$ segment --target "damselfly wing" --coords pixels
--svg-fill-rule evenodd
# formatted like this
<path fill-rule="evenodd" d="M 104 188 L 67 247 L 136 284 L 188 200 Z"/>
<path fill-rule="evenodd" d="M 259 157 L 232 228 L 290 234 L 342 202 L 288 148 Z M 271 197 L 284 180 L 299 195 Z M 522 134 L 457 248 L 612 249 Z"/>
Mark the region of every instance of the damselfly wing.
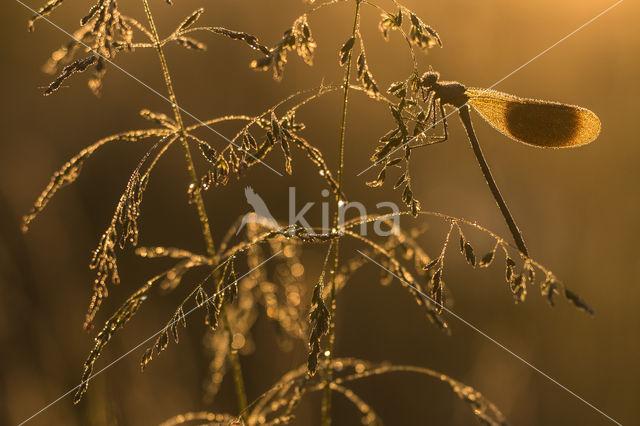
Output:
<path fill-rule="evenodd" d="M 597 116 L 590 110 L 576 106 L 547 101 L 523 98 L 492 90 L 468 88 L 465 92 L 469 99 L 468 103 L 489 123 L 500 132 L 514 140 L 530 145 L 546 148 L 555 148 L 574 147 L 587 144 L 596 139 L 600 132 L 601 124 Z"/>

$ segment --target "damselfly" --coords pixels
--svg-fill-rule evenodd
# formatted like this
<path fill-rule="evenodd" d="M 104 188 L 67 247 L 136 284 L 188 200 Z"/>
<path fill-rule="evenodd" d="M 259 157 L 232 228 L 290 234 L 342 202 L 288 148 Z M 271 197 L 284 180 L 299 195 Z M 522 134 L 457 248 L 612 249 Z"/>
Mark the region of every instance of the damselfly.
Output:
<path fill-rule="evenodd" d="M 479 165 L 520 251 L 528 257 L 528 252 L 522 235 L 507 207 L 493 178 L 474 131 L 469 112 L 469 106 L 476 110 L 480 116 L 500 132 L 512 139 L 533 146 L 547 148 L 557 148 L 574 147 L 590 143 L 599 135 L 601 126 L 599 119 L 592 111 L 576 106 L 546 101 L 521 98 L 494 90 L 469 88 L 457 82 L 439 81 L 439 73 L 429 71 L 421 77 L 419 83 L 425 94 L 425 100 L 429 105 L 427 121 L 433 122 L 432 128 L 438 121 L 443 123 L 444 134 L 440 142 L 448 139 L 446 116 L 443 106 L 450 105 L 457 109 Z M 437 121 L 438 113 L 441 118 Z"/>

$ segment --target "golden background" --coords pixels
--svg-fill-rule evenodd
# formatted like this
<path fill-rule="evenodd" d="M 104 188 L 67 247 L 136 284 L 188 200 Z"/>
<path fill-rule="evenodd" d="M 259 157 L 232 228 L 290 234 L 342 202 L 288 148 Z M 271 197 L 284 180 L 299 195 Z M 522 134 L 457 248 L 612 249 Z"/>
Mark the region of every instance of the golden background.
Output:
<path fill-rule="evenodd" d="M 495 87 L 515 95 L 576 104 L 593 110 L 602 121 L 602 133 L 594 143 L 578 149 L 542 150 L 511 142 L 474 115 L 475 128 L 498 183 L 523 232 L 533 257 L 551 269 L 597 311 L 593 319 L 562 301 L 552 310 L 532 287 L 525 304 L 514 305 L 500 266 L 478 272 L 465 264 L 453 245 L 446 273 L 455 312 L 623 424 L 638 422 L 640 259 L 639 139 L 637 111 L 640 39 L 635 17 L 640 7 L 627 0 Z M 58 167 L 89 143 L 116 132 L 148 126 L 137 114 L 141 108 L 170 113 L 167 103 L 132 79 L 109 66 L 102 99 L 92 97 L 83 74 L 70 78 L 55 96 L 41 97 L 42 88 L 52 79 L 40 70 L 51 52 L 69 39 L 43 20 L 32 35 L 25 30 L 30 11 L 10 0 L 1 5 L 0 228 L 0 424 L 17 424 L 76 385 L 93 339 L 81 329 L 94 274 L 87 267 L 90 254 L 145 146 L 124 143 L 107 146 L 87 161 L 77 182 L 59 193 L 25 236 L 19 232 L 19 221 Z M 429 324 L 413 301 L 399 285 L 379 286 L 376 266 L 368 266 L 338 298 L 336 355 L 424 366 L 438 370 L 475 387 L 500 407 L 513 425 L 610 424 L 606 418 L 452 317 L 453 336 L 447 337 Z M 473 87 L 488 87 L 611 5 L 613 1 L 408 1 L 404 3 L 438 31 L 445 45 L 418 57 L 423 71 L 431 65 L 446 78 Z M 255 73 L 247 65 L 258 55 L 237 42 L 205 33 L 196 36 L 209 46 L 205 54 L 168 46 L 167 55 L 180 105 L 198 118 L 259 113 L 295 90 L 342 81 L 336 53 L 351 32 L 353 3 L 323 9 L 309 20 L 318 46 L 313 68 L 291 54 L 282 83 L 273 82 L 271 72 Z M 212 407 L 200 402 L 207 360 L 203 353 L 201 319 L 194 320 L 178 346 L 172 345 L 140 375 L 138 363 L 142 348 L 94 379 L 84 400 L 74 408 L 69 395 L 38 416 L 29 424 L 156 424 L 173 415 L 190 410 L 235 411 L 232 383 L 228 378 Z M 424 209 L 473 219 L 508 238 L 508 231 L 480 173 L 457 117 L 450 117 L 450 141 L 413 153 L 414 192 Z M 439 382 L 400 373 L 359 382 L 354 387 L 388 424 L 469 424 L 475 421 L 467 406 Z M 174 150 L 155 171 L 142 207 L 141 245 L 170 245 L 204 252 L 196 216 L 186 202 L 187 177 L 181 152 Z M 246 31 L 271 46 L 305 7 L 300 1 L 179 1 L 172 7 L 157 0 L 151 2 L 161 34 L 166 34 L 196 7 L 206 8 L 201 23 Z M 293 176 L 280 178 L 263 166 L 254 167 L 240 180 L 205 194 L 217 239 L 238 216 L 250 210 L 241 191 L 249 183 L 265 200 L 278 220 L 287 218 L 287 187 L 296 185 L 299 202 L 318 200 L 324 185 L 306 159 L 297 156 Z M 355 94 L 350 103 L 346 140 L 345 189 L 350 198 L 372 206 L 385 199 L 401 203 L 390 182 L 381 190 L 364 186 L 376 173 L 355 177 L 366 166 L 378 138 L 393 125 L 386 109 Z M 255 330 L 256 352 L 242 359 L 250 401 L 288 370 L 305 361 L 303 345 L 288 354 L 277 351 L 271 325 L 262 317 Z M 395 33 L 386 44 L 377 30 L 379 12 L 364 7 L 362 25 L 370 67 L 381 88 L 408 76 L 411 69 L 406 46 Z M 180 299 L 175 295 L 150 302 L 108 346 L 98 367 L 105 366 L 165 324 Z M 306 137 L 321 149 L 334 169 L 342 101 L 336 93 L 301 111 L 299 119 L 307 124 Z M 98 318 L 105 319 L 141 282 L 160 270 L 160 263 L 137 259 L 129 249 L 121 255 L 122 285 L 113 289 Z M 142 48 L 133 55 L 118 55 L 117 63 L 149 85 L 165 93 L 154 51 Z M 92 2 L 67 2 L 50 17 L 66 30 L 74 30 Z M 446 230 L 440 221 L 424 218 L 404 226 L 429 225 L 422 240 L 431 254 L 438 250 Z M 335 397 L 334 425 L 358 424 L 360 420 L 346 401 Z M 318 395 L 303 403 L 295 424 L 317 424 Z M 305 258 L 310 289 L 318 275 L 322 253 L 312 246 Z M 121 1 L 121 8 L 142 20 L 141 4 Z M 480 254 L 491 244 L 479 234 L 471 236 Z M 283 172 L 282 157 L 271 153 L 266 162 Z M 222 142 L 211 133 L 211 144 Z"/>

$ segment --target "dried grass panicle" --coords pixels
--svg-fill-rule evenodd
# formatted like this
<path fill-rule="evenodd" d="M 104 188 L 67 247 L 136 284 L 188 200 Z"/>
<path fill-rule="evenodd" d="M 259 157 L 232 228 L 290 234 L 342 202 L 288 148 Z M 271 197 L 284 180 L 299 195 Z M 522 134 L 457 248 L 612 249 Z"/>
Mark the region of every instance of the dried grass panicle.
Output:
<path fill-rule="evenodd" d="M 99 58 L 98 56 L 93 55 L 77 60 L 68 65 L 64 67 L 60 75 L 53 81 L 49 85 L 44 92 L 45 95 L 48 95 L 58 90 L 58 89 L 63 82 L 72 75 L 77 72 L 83 72 L 89 67 L 97 63 Z"/>
<path fill-rule="evenodd" d="M 351 37 L 344 43 L 339 52 L 339 62 L 342 67 L 346 65 L 355 45 L 356 38 L 360 41 L 360 53 L 358 54 L 356 70 L 358 80 L 361 84 L 365 92 L 370 97 L 377 100 L 380 96 L 380 92 L 366 61 L 365 49 L 361 34 L 356 30 L 356 37 Z"/>
<path fill-rule="evenodd" d="M 416 148 L 443 141 L 445 136 L 432 133 L 438 123 L 437 118 L 438 111 L 435 99 L 418 84 L 418 76 L 414 73 L 407 80 L 395 82 L 390 85 L 387 92 L 398 99 L 388 107 L 396 126 L 390 130 L 379 139 L 379 144 L 369 161 L 380 167 L 377 178 L 366 183 L 372 187 L 379 187 L 384 184 L 390 171 L 396 168 L 401 170 L 399 176 L 395 178 L 393 187 L 401 191 L 401 199 L 409 208 L 415 217 L 420 210 L 420 202 L 415 198 L 411 183 L 410 161 L 412 152 Z"/>
<path fill-rule="evenodd" d="M 298 147 L 303 153 L 317 168 L 321 176 L 327 183 L 334 194 L 338 191 L 338 186 L 319 149 L 315 147 L 299 134 L 305 127 L 304 123 L 296 121 L 296 110 L 306 102 L 306 100 L 288 109 L 279 119 L 275 113 L 275 107 L 260 115 L 251 119 L 247 117 L 249 121 L 225 147 L 218 151 L 209 143 L 197 137 L 190 132 L 186 134 L 188 139 L 197 143 L 200 152 L 210 166 L 200 179 L 199 186 L 191 188 L 191 193 L 197 190 L 205 191 L 213 187 L 227 185 L 231 176 L 241 177 L 246 170 L 262 161 L 274 147 L 279 146 L 283 154 L 285 162 L 285 170 L 290 175 L 293 171 L 293 153 L 292 146 Z M 259 132 L 262 136 L 253 136 Z M 257 127 L 255 131 L 250 128 Z"/>
<path fill-rule="evenodd" d="M 294 50 L 308 65 L 312 65 L 314 53 L 317 45 L 311 33 L 306 14 L 303 14 L 295 20 L 291 27 L 285 31 L 281 41 L 268 51 L 263 58 L 255 60 L 250 63 L 251 68 L 258 71 L 265 71 L 273 67 L 274 79 L 278 81 L 282 79 L 285 66 L 287 62 L 287 54 Z"/>
<path fill-rule="evenodd" d="M 148 297 L 151 288 L 167 274 L 166 272 L 156 276 L 145 283 L 140 289 L 130 296 L 106 322 L 101 330 L 96 336 L 94 340 L 95 344 L 84 364 L 80 387 L 76 391 L 74 397 L 74 403 L 78 403 L 88 388 L 88 384 L 94 369 L 95 363 L 101 354 L 103 349 L 111 339 L 115 333 L 119 330 L 135 315 L 142 304 Z"/>
<path fill-rule="evenodd" d="M 368 95 L 376 100 L 380 96 L 380 92 L 366 61 L 364 50 L 357 57 L 357 76 L 358 80 L 362 85 Z"/>
<path fill-rule="evenodd" d="M 185 274 L 193 268 L 199 266 L 211 265 L 211 259 L 204 256 L 195 254 L 189 251 L 175 248 L 155 247 L 141 247 L 136 249 L 136 254 L 141 257 L 150 259 L 157 258 L 167 258 L 181 260 L 171 268 L 165 272 L 158 286 L 163 292 L 167 293 L 175 289 L 182 281 Z"/>
<path fill-rule="evenodd" d="M 141 367 L 145 369 L 154 357 L 166 349 L 170 341 L 179 342 L 179 325 L 187 326 L 185 311 L 188 301 L 204 310 L 204 322 L 209 326 L 211 335 L 207 338 L 207 345 L 212 355 L 206 398 L 213 399 L 226 370 L 229 334 L 233 334 L 234 350 L 251 350 L 250 330 L 257 319 L 256 304 L 263 304 L 268 315 L 288 339 L 303 340 L 305 331 L 301 324 L 303 306 L 300 302 L 304 291 L 301 285 L 300 241 L 290 238 L 282 231 L 278 233 L 269 232 L 270 239 L 264 238 L 263 229 L 259 224 L 248 224 L 245 238 L 254 243 L 238 246 L 229 250 L 232 254 L 219 262 L 217 268 L 223 270 L 213 290 L 206 290 L 205 285 L 212 273 L 199 283 L 181 303 L 158 335 L 153 345 L 146 350 L 141 359 Z M 156 247 L 136 249 L 139 255 L 149 258 L 159 258 L 164 257 L 179 260 L 174 266 L 153 279 L 142 289 L 135 293 L 105 325 L 103 331 L 108 328 L 109 334 L 100 333 L 99 350 L 93 350 L 86 364 L 85 375 L 90 375 L 95 361 L 113 333 L 133 315 L 142 301 L 146 299 L 152 284 L 165 291 L 174 289 L 181 281 L 185 273 L 194 268 L 211 264 L 207 258 L 182 249 Z M 265 255 L 261 245 L 267 242 L 271 256 L 282 252 L 282 260 L 276 264 L 274 276 L 270 279 L 263 270 L 258 269 L 239 281 L 235 269 L 236 257 L 242 253 L 246 253 L 247 267 L 252 268 L 264 261 Z M 229 323 L 220 329 L 222 309 L 225 309 Z M 78 396 L 78 400 L 86 390 L 86 385 Z"/>
<path fill-rule="evenodd" d="M 401 7 L 396 14 L 385 12 L 381 13 L 381 19 L 379 23 L 379 29 L 383 36 L 385 40 L 389 41 L 389 35 L 391 31 L 396 30 L 401 28 L 403 21 L 403 12 Z"/>
<path fill-rule="evenodd" d="M 80 21 L 80 28 L 73 33 L 73 41 L 55 51 L 45 65 L 45 71 L 53 74 L 60 65 L 66 65 L 59 76 L 45 90 L 44 94 L 48 95 L 58 90 L 63 81 L 75 73 L 85 71 L 93 67 L 94 72 L 88 83 L 89 87 L 96 96 L 100 95 L 102 87 L 102 80 L 106 71 L 106 62 L 113 59 L 118 52 L 125 51 L 131 52 L 137 47 L 154 47 L 151 43 L 151 34 L 149 30 L 133 18 L 122 14 L 116 0 L 98 0 Z M 47 16 L 56 8 L 61 5 L 64 0 L 51 0 L 38 10 L 36 15 L 29 20 L 29 30 L 33 32 L 35 21 Z M 148 38 L 146 43 L 134 43 L 134 28 Z M 73 61 L 74 57 L 81 49 L 90 54 L 87 57 Z"/>
<path fill-rule="evenodd" d="M 257 318 L 256 311 L 257 304 L 263 304 L 267 314 L 283 332 L 281 338 L 303 340 L 306 330 L 301 322 L 303 306 L 300 302 L 304 291 L 302 287 L 303 269 L 299 258 L 301 241 L 291 238 L 285 229 L 263 233 L 264 228 L 257 224 L 248 224 L 246 233 L 247 243 L 239 244 L 226 251 L 231 255 L 217 265 L 223 269 L 219 283 L 227 282 L 226 286 L 212 294 L 204 288 L 204 281 L 200 283 L 178 307 L 153 344 L 143 355 L 140 366 L 146 367 L 153 358 L 167 347 L 170 340 L 178 341 L 178 324 L 185 324 L 185 305 L 191 299 L 196 306 L 205 308 L 205 322 L 211 330 L 207 345 L 212 355 L 206 398 L 212 400 L 227 369 L 228 343 L 230 332 L 235 350 L 251 350 L 250 330 Z M 181 249 L 156 247 L 137 249 L 139 255 L 150 258 L 166 257 L 183 260 L 153 280 L 162 288 L 163 282 L 180 280 L 186 270 L 211 263 L 206 258 Z M 265 255 L 261 246 L 268 242 L 269 251 L 273 254 L 282 253 L 282 263 L 276 264 L 273 278 L 269 279 L 263 270 L 258 269 L 237 282 L 233 261 L 240 253 L 246 253 L 248 267 L 252 268 L 264 261 Z M 224 307 L 229 324 L 220 329 L 220 313 Z M 292 347 L 290 343 L 284 347 Z M 171 290 L 178 284 L 173 284 Z M 213 287 L 220 289 L 220 285 Z"/>
<path fill-rule="evenodd" d="M 449 243 L 458 237 L 461 256 L 474 268 L 486 268 L 497 263 L 501 250 L 504 254 L 505 281 L 516 302 L 523 302 L 531 285 L 538 282 L 541 293 L 552 305 L 557 294 L 592 315 L 591 308 L 541 264 L 511 247 L 504 239 L 472 222 L 434 212 L 422 212 L 414 193 L 409 164 L 413 149 L 445 139 L 435 131 L 441 109 L 433 93 L 421 84 L 416 53 L 443 45 L 437 32 L 409 9 L 393 1 L 398 11 L 391 13 L 374 4 L 358 0 L 352 33 L 337 53 L 340 66 L 347 66 L 345 83 L 300 90 L 258 115 L 223 116 L 188 126 L 183 123 L 162 49 L 171 42 L 193 50 L 206 50 L 206 45 L 190 36 L 198 32 L 209 32 L 241 42 L 261 55 L 249 67 L 262 71 L 272 69 L 275 80 L 282 79 L 289 52 L 294 52 L 311 66 L 317 46 L 308 22 L 313 12 L 342 2 L 334 0 L 319 3 L 297 18 L 275 46 L 268 48 L 255 35 L 222 27 L 198 26 L 204 11 L 199 8 L 183 19 L 167 37 L 160 40 L 147 1 L 143 0 L 150 28 L 121 13 L 116 0 L 98 0 L 82 20 L 71 41 L 54 52 L 45 65 L 46 72 L 59 74 L 44 92 L 51 95 L 74 74 L 92 69 L 89 86 L 96 95 L 101 91 L 107 63 L 120 52 L 131 52 L 138 48 L 155 48 L 173 106 L 173 116 L 142 109 L 141 116 L 160 128 L 124 132 L 101 140 L 80 152 L 56 172 L 23 221 L 24 231 L 60 188 L 76 180 L 85 161 L 107 142 L 156 140 L 131 175 L 110 222 L 93 254 L 90 266 L 96 271 L 93 295 L 84 325 L 89 329 L 111 283 L 119 283 L 117 255 L 126 245 L 137 247 L 143 196 L 153 168 L 176 139 L 184 142 L 192 181 L 188 189 L 189 201 L 196 205 L 207 245 L 207 255 L 165 246 L 137 248 L 136 253 L 143 258 L 169 260 L 173 264 L 134 292 L 104 324 L 83 367 L 82 381 L 73 401 L 78 402 L 86 391 L 97 361 L 110 339 L 132 319 L 155 287 L 166 296 L 179 286 L 191 286 L 188 296 L 181 301 L 140 361 L 142 370 L 172 341 L 179 343 L 180 325 L 187 327 L 187 315 L 199 308 L 207 326 L 205 347 L 210 360 L 204 399 L 213 401 L 227 372 L 234 376 L 240 407 L 244 391 L 237 353 L 248 354 L 255 349 L 252 332 L 261 308 L 277 330 L 280 347 L 287 351 L 300 343 L 308 344 L 307 364 L 291 371 L 237 416 L 204 412 L 187 413 L 168 419 L 166 425 L 197 421 L 231 424 L 282 424 L 291 421 L 302 398 L 310 392 L 324 389 L 344 396 L 359 411 L 364 424 L 375 425 L 383 423 L 372 407 L 345 385 L 355 380 L 393 372 L 410 372 L 430 376 L 448 384 L 482 422 L 495 426 L 507 423 L 500 411 L 479 392 L 445 375 L 422 367 L 370 363 L 357 359 L 324 357 L 323 346 L 331 347 L 332 310 L 335 292 L 342 290 L 371 258 L 384 267 L 379 283 L 389 286 L 396 278 L 423 309 L 428 318 L 447 333 L 450 329 L 443 316 L 451 290 L 443 278 Z M 212 235 L 206 235 L 209 224 L 202 193 L 241 177 L 247 169 L 264 160 L 273 149 L 282 153 L 285 172 L 293 174 L 296 147 L 315 167 L 338 201 L 348 200 L 341 187 L 342 161 L 337 172 L 329 167 L 321 150 L 302 135 L 306 126 L 295 117 L 299 109 L 332 92 L 342 92 L 345 108 L 342 132 L 346 131 L 346 104 L 350 93 L 366 94 L 372 101 L 386 103 L 395 125 L 382 137 L 370 160 L 380 168 L 370 187 L 381 187 L 396 168 L 398 172 L 393 181 L 409 211 L 398 214 L 362 217 L 347 222 L 340 232 L 311 231 L 295 224 L 274 230 L 258 223 L 247 223 L 243 233 L 236 236 L 240 220 L 231 226 L 216 249 Z M 381 92 L 367 60 L 364 38 L 359 26 L 361 4 L 376 8 L 382 13 L 379 29 L 386 41 L 393 30 L 405 38 L 414 64 L 409 78 L 391 84 L 385 94 Z M 369 238 L 354 231 L 357 226 L 381 222 L 392 225 L 394 217 L 410 214 L 416 217 L 437 217 L 450 225 L 438 256 L 429 256 L 418 241 L 423 231 L 396 229 L 388 238 Z M 328 246 L 322 270 L 310 296 L 305 279 L 302 251 L 313 244 Z M 195 134 L 203 127 L 230 121 L 245 122 L 230 142 L 224 145 Z M 492 251 L 480 256 L 463 230 L 478 229 L 492 240 Z M 361 245 L 363 255 L 348 259 L 338 258 L 338 246 L 346 238 Z M 29 22 L 29 26 L 61 5 L 63 0 L 50 0 Z M 196 147 L 208 167 L 199 175 L 191 159 L 191 149 Z M 206 269 L 206 277 L 194 283 L 187 273 Z M 324 286 L 330 255 L 337 259 L 329 268 L 332 286 Z M 353 61 L 357 84 L 349 85 Z M 268 269 L 260 266 L 273 259 Z M 327 374 L 314 374 L 321 368 Z"/>
<path fill-rule="evenodd" d="M 437 32 L 433 28 L 426 24 L 414 13 L 409 13 L 411 26 L 410 31 L 410 41 L 416 46 L 426 51 L 431 48 L 437 46 L 442 47 L 442 42 Z"/>
<path fill-rule="evenodd" d="M 389 42 L 389 36 L 391 31 L 399 31 L 410 47 L 410 51 L 412 59 L 414 71 L 417 75 L 418 67 L 418 63 L 414 48 L 415 46 L 423 53 L 436 46 L 443 47 L 442 42 L 437 32 L 430 26 L 426 24 L 413 12 L 402 5 L 396 3 L 398 9 L 396 13 L 389 12 L 377 5 L 372 5 L 381 11 L 381 18 L 378 27 L 384 39 Z M 409 35 L 403 28 L 403 23 L 409 23 Z M 408 20 L 404 17 L 408 15 Z"/>
<path fill-rule="evenodd" d="M 324 299 L 325 286 L 324 279 L 325 273 L 330 255 L 333 249 L 333 242 L 331 242 L 327 251 L 320 276 L 317 283 L 314 288 L 311 302 L 312 306 L 309 316 L 309 321 L 311 329 L 309 339 L 309 353 L 307 363 L 308 375 L 315 375 L 321 350 L 321 338 L 328 334 L 331 316 Z"/>
<path fill-rule="evenodd" d="M 72 158 L 59 169 L 51 178 L 49 183 L 40 195 L 32 207 L 22 220 L 22 228 L 23 232 L 27 231 L 31 223 L 39 213 L 43 210 L 59 189 L 69 184 L 74 182 L 77 178 L 85 161 L 97 150 L 107 143 L 111 142 L 122 141 L 135 142 L 154 137 L 161 137 L 166 136 L 168 132 L 164 129 L 149 129 L 147 130 L 137 130 L 125 132 L 101 139 L 84 149 Z"/>
<path fill-rule="evenodd" d="M 244 32 L 239 31 L 235 31 L 220 27 L 205 28 L 212 32 L 223 35 L 232 39 L 242 41 L 244 42 L 252 48 L 266 55 L 270 54 L 269 53 L 269 48 L 268 48 L 260 43 L 257 37 Z"/>
<path fill-rule="evenodd" d="M 153 345 L 147 348 L 142 356 L 140 363 L 141 369 L 144 370 L 152 360 L 154 356 L 159 354 L 166 349 L 170 340 L 179 343 L 179 325 L 187 327 L 185 308 L 188 302 L 192 301 L 197 308 L 205 307 L 205 312 L 204 323 L 216 330 L 218 326 L 218 318 L 225 302 L 232 302 L 226 296 L 226 292 L 227 288 L 237 285 L 234 279 L 229 283 L 225 281 L 229 279 L 228 273 L 230 265 L 234 262 L 234 258 L 228 258 L 220 264 L 202 280 L 198 283 L 192 291 L 185 297 L 175 310 L 173 315 L 158 334 L 156 339 Z M 205 289 L 205 285 L 213 276 L 216 282 L 213 292 L 210 296 Z M 224 269 L 219 279 L 215 273 L 220 268 Z"/>
<path fill-rule="evenodd" d="M 320 175 L 326 182 L 334 194 L 340 193 L 345 201 L 346 197 L 340 190 L 334 177 L 325 160 L 321 151 L 299 134 L 305 129 L 305 124 L 296 120 L 296 113 L 301 107 L 339 87 L 327 88 L 321 85 L 315 93 L 292 106 L 278 119 L 274 116 L 276 108 L 304 92 L 297 92 L 251 121 L 236 138 L 242 136 L 242 147 L 246 150 L 257 147 L 259 144 L 249 131 L 250 127 L 255 125 L 266 132 L 266 139 L 256 151 L 256 155 L 264 154 L 274 146 L 274 142 L 280 142 L 285 158 L 287 171 L 291 171 L 291 145 L 299 147 L 305 155 L 317 168 Z M 269 116 L 269 121 L 265 118 Z"/>
<path fill-rule="evenodd" d="M 180 23 L 174 34 L 178 33 L 178 34 L 190 28 L 194 24 L 195 24 L 204 12 L 204 8 L 197 9 Z"/>
<path fill-rule="evenodd" d="M 198 50 L 206 50 L 206 45 L 197 40 L 186 36 L 186 34 L 201 31 L 205 31 L 224 36 L 234 40 L 242 41 L 252 48 L 260 52 L 265 55 L 269 55 L 270 50 L 259 42 L 258 38 L 245 32 L 232 30 L 222 27 L 214 27 L 204 26 L 194 27 L 193 25 L 197 22 L 204 12 L 204 9 L 200 8 L 195 11 L 181 22 L 173 33 L 161 42 L 162 45 L 173 41 L 189 49 Z"/>
<path fill-rule="evenodd" d="M 99 245 L 92 258 L 91 267 L 98 270 L 98 277 L 94 286 L 95 292 L 85 326 L 89 325 L 93 316 L 92 311 L 100 305 L 102 298 L 106 297 L 107 292 L 105 283 L 109 275 L 116 284 L 119 280 L 115 256 L 115 242 L 117 238 L 116 225 L 122 225 L 124 231 L 120 243 L 123 247 L 125 241 L 129 240 L 135 244 L 137 240 L 137 222 L 142 195 L 148 181 L 149 173 L 159 158 L 173 140 L 171 135 L 163 129 L 151 129 L 126 132 L 103 139 L 86 148 L 75 156 L 53 175 L 49 184 L 41 194 L 32 208 L 23 218 L 22 230 L 26 231 L 32 221 L 44 208 L 59 189 L 76 180 L 84 162 L 88 158 L 99 148 L 109 142 L 116 141 L 137 141 L 155 136 L 162 138 L 143 158 L 131 177 L 116 209 L 116 213 L 109 227 L 101 239 Z M 146 159 L 160 145 L 159 152 L 144 174 L 140 175 L 139 170 Z"/>
<path fill-rule="evenodd" d="M 278 333 L 280 346 L 284 350 L 292 350 L 296 341 L 306 340 L 306 329 L 303 319 L 306 307 L 301 303 L 305 292 L 303 283 L 304 273 L 300 257 L 302 242 L 296 239 L 278 235 L 260 244 L 252 244 L 245 250 L 248 269 L 253 271 L 239 281 L 237 302 L 231 305 L 226 305 L 227 327 L 210 332 L 206 338 L 207 351 L 211 358 L 205 391 L 205 399 L 211 403 L 216 394 L 228 367 L 228 351 L 232 349 L 248 355 L 254 350 L 254 346 L 251 331 L 258 317 L 258 306 L 262 305 L 266 314 Z M 246 241 L 255 241 L 264 232 L 264 227 L 259 224 L 247 224 L 245 236 Z M 280 253 L 275 260 L 273 271 L 270 275 L 263 268 L 253 269 L 269 258 Z M 231 345 L 226 344 L 231 341 Z"/>
<path fill-rule="evenodd" d="M 577 308 L 593 316 L 594 310 L 579 296 L 569 289 L 557 278 L 553 272 L 531 257 L 526 256 L 498 235 L 474 222 L 440 213 L 420 211 L 417 215 L 435 217 L 445 221 L 449 226 L 441 247 L 441 251 L 437 257 L 430 257 L 420 246 L 416 240 L 420 231 L 414 230 L 409 234 L 399 230 L 380 244 L 352 231 L 364 224 L 386 222 L 399 216 L 413 214 L 409 212 L 403 212 L 398 214 L 374 215 L 353 219 L 344 223 L 345 235 L 365 243 L 369 248 L 364 254 L 376 259 L 394 274 L 383 272 L 386 277 L 381 280 L 384 285 L 399 277 L 402 284 L 411 284 L 414 288 L 407 286 L 411 293 L 417 295 L 419 304 L 422 297 L 414 289 L 423 291 L 425 287 L 429 289 L 427 302 L 434 302 L 431 307 L 438 315 L 447 305 L 445 295 L 452 290 L 445 286 L 443 275 L 446 255 L 450 240 L 455 237 L 454 231 L 458 233 L 460 253 L 470 266 L 480 269 L 490 267 L 494 262 L 501 251 L 504 255 L 505 263 L 505 282 L 516 303 L 524 302 L 527 292 L 527 285 L 531 286 L 537 283 L 541 294 L 551 306 L 555 306 L 555 296 L 560 295 Z M 472 243 L 464 234 L 463 228 L 478 230 L 492 241 L 493 248 L 481 257 L 476 255 Z M 363 264 L 355 258 L 349 262 L 349 267 L 345 266 L 344 275 L 337 274 L 341 282 L 346 282 L 349 278 L 346 272 L 358 270 Z M 408 261 L 411 272 L 402 264 Z M 434 314 L 428 309 L 429 316 Z M 420 280 L 427 284 L 420 284 Z"/>
<path fill-rule="evenodd" d="M 365 243 L 379 256 L 379 262 L 384 268 L 389 282 L 394 278 L 399 278 L 400 283 L 415 299 L 417 304 L 423 308 L 428 319 L 446 333 L 450 332 L 448 323 L 441 317 L 439 305 L 425 296 L 426 290 L 419 280 L 415 278 L 408 268 L 403 265 L 394 255 L 383 247 L 373 241 L 358 234 L 350 230 L 345 230 L 345 234 Z"/>
<path fill-rule="evenodd" d="M 585 301 L 572 291 L 567 288 L 552 272 L 530 257 L 523 255 L 518 251 L 519 263 L 510 256 L 511 247 L 502 238 L 495 238 L 495 244 L 492 250 L 488 252 L 478 259 L 475 254 L 472 244 L 463 233 L 461 226 L 464 222 L 454 221 L 459 234 L 460 251 L 470 265 L 477 268 L 487 268 L 495 261 L 497 251 L 501 248 L 505 258 L 505 281 L 514 298 L 515 303 L 525 302 L 527 294 L 527 288 L 536 284 L 536 278 L 539 274 L 542 278 L 537 282 L 541 294 L 551 306 L 555 305 L 554 296 L 561 295 L 577 308 L 593 316 L 594 311 Z"/>
<path fill-rule="evenodd" d="M 36 14 L 28 21 L 28 27 L 29 31 L 34 31 L 34 23 L 39 19 L 43 18 L 51 13 L 58 7 L 62 4 L 64 0 L 49 0 L 47 3 L 37 10 Z"/>
<path fill-rule="evenodd" d="M 466 402 L 477 419 L 484 424 L 495 426 L 503 426 L 507 424 L 506 418 L 497 407 L 476 390 L 442 373 L 422 367 L 407 365 L 395 365 L 387 363 L 374 363 L 354 358 L 336 358 L 331 365 L 325 361 L 321 361 L 321 367 L 332 369 L 333 376 L 332 389 L 336 390 L 350 401 L 362 416 L 364 424 L 373 425 L 380 424 L 381 420 L 367 403 L 351 389 L 344 386 L 355 381 L 391 373 L 409 373 L 426 376 L 447 384 L 460 399 Z M 307 374 L 307 367 L 303 365 L 286 373 L 282 378 L 253 402 L 247 420 L 247 425 L 272 425 L 286 423 L 292 419 L 293 411 L 304 396 L 312 392 L 322 390 L 324 386 L 323 379 L 318 375 L 311 377 Z"/>
<path fill-rule="evenodd" d="M 147 109 L 140 110 L 140 115 L 144 118 L 155 123 L 165 127 L 170 130 L 177 132 L 177 125 L 174 119 L 170 118 L 166 114 L 162 113 L 156 113 L 151 111 Z"/>
<path fill-rule="evenodd" d="M 140 216 L 140 208 L 145 190 L 149 181 L 150 174 L 156 164 L 177 136 L 169 134 L 156 143 L 142 158 L 134 170 L 118 203 L 114 214 L 109 225 L 100 238 L 97 248 L 93 252 L 89 267 L 96 271 L 96 278 L 93 285 L 93 293 L 85 319 L 84 328 L 90 330 L 94 318 L 103 301 L 108 296 L 107 281 L 115 285 L 119 284 L 120 279 L 118 269 L 116 252 L 118 248 L 122 249 L 128 243 L 136 247 L 138 240 L 138 220 Z M 153 153 L 155 155 L 141 174 L 141 170 Z"/>

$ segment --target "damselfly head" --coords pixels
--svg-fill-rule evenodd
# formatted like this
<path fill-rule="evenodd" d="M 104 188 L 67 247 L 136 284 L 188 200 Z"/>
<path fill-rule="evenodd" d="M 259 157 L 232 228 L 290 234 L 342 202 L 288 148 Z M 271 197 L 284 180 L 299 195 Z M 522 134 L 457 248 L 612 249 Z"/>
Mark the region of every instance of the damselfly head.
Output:
<path fill-rule="evenodd" d="M 420 79 L 420 83 L 423 87 L 427 88 L 431 88 L 439 79 L 440 76 L 438 72 L 434 71 L 428 71 L 424 73 Z"/>

